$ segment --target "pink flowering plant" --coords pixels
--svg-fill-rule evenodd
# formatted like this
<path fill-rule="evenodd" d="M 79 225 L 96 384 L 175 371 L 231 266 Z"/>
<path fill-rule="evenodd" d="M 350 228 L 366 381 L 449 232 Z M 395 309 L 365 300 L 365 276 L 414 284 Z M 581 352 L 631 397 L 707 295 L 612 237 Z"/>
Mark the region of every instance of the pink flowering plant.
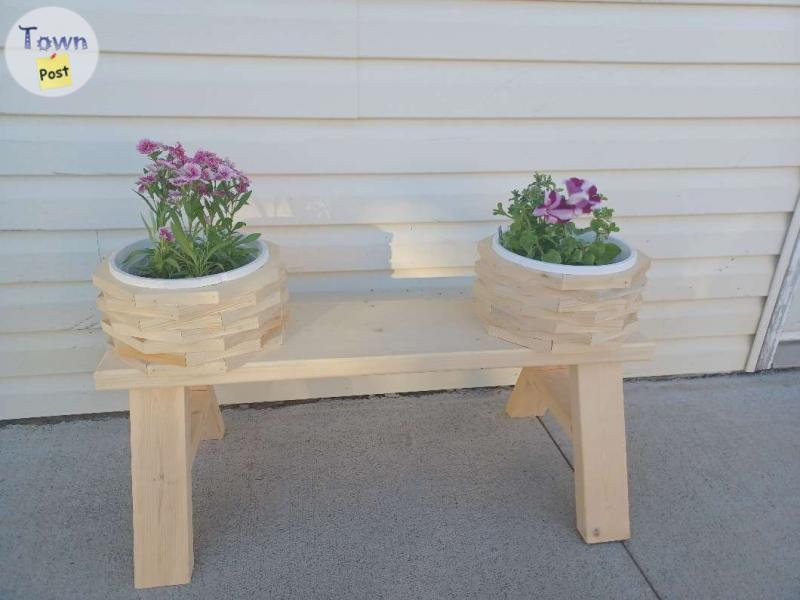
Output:
<path fill-rule="evenodd" d="M 563 187 L 558 187 L 550 175 L 535 173 L 533 182 L 521 191 L 514 190 L 506 208 L 500 202 L 492 213 L 512 219 L 507 230 L 499 232 L 499 241 L 504 248 L 521 256 L 546 262 L 568 265 L 609 265 L 620 252 L 620 248 L 607 240 L 610 234 L 620 230 L 612 220 L 614 210 L 600 206 L 606 199 L 590 181 L 576 177 L 571 177 L 563 182 Z M 590 216 L 588 227 L 583 228 L 576 226 L 575 219 L 582 216 Z"/>
<path fill-rule="evenodd" d="M 137 181 L 137 194 L 145 201 L 150 213 L 147 218 L 142 217 L 151 243 L 150 247 L 132 252 L 124 261 L 124 267 L 133 274 L 146 277 L 172 279 L 198 277 L 232 270 L 252 261 L 258 252 L 255 242 L 260 234 L 254 233 L 247 235 L 242 232 L 245 222 L 236 219 L 237 212 L 247 204 L 251 195 L 249 179 L 228 159 L 222 159 L 211 151 L 200 150 L 189 156 L 181 144 L 169 145 L 144 139 L 137 144 L 137 150 L 150 161 Z"/>

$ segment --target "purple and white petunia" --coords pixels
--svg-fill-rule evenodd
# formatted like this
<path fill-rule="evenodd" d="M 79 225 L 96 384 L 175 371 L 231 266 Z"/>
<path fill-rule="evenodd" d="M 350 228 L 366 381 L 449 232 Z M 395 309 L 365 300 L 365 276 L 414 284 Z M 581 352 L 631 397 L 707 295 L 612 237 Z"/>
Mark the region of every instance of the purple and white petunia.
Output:
<path fill-rule="evenodd" d="M 601 203 L 602 199 L 595 185 L 587 180 L 576 177 L 572 177 L 564 181 L 564 185 L 567 195 L 567 203 L 574 206 L 578 214 L 589 214 Z"/>
<path fill-rule="evenodd" d="M 566 197 L 562 194 L 555 190 L 550 190 L 545 194 L 544 203 L 533 210 L 533 215 L 544 218 L 545 222 L 552 224 L 562 224 L 567 223 L 577 216 L 576 207 L 569 204 Z"/>

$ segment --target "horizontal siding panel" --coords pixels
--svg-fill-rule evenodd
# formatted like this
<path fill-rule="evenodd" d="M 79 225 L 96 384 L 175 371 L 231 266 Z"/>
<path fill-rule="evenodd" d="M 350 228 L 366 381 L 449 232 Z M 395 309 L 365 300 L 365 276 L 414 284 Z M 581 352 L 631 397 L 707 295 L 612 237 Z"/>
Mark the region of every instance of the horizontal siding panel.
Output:
<path fill-rule="evenodd" d="M 45 375 L 90 372 L 95 369 L 105 349 L 105 334 L 100 330 L 94 330 L 45 332 L 37 333 L 30 332 L 0 335 L 0 377 Z"/>
<path fill-rule="evenodd" d="M 470 267 L 477 258 L 476 242 L 494 231 L 492 223 L 467 223 L 463 224 L 439 224 L 270 228 L 252 228 L 281 246 L 283 259 L 291 273 L 309 272 Z M 668 221 L 647 217 L 619 220 L 625 238 L 655 259 L 718 257 L 727 260 L 736 257 L 774 255 L 779 251 L 787 218 L 783 213 L 762 215 L 739 215 L 723 217 L 676 217 Z M 90 232 L 0 232 L 0 283 L 75 281 L 87 281 L 98 261 L 98 250 L 104 256 L 144 236 L 141 230 Z"/>
<path fill-rule="evenodd" d="M 740 336 L 729 336 L 698 338 L 659 341 L 656 345 L 653 361 L 625 363 L 624 375 L 628 377 L 637 377 L 741 371 L 745 365 L 752 341 L 752 336 L 742 335 Z"/>
<path fill-rule="evenodd" d="M 4 285 L 0 287 L 0 333 L 21 332 L 33 332 L 84 329 L 97 327 L 100 319 L 94 305 L 97 292 L 88 282 L 73 283 Z"/>
<path fill-rule="evenodd" d="M 685 302 L 649 302 L 644 304 L 639 312 L 640 330 L 648 339 L 671 339 L 697 337 L 751 334 L 755 333 L 763 306 L 763 299 L 759 297 L 747 298 L 720 299 Z"/>
<path fill-rule="evenodd" d="M 742 298 L 760 302 L 769 289 L 775 262 L 774 256 L 712 259 L 660 260 L 653 262 L 643 296 L 648 302 L 663 303 L 691 300 Z M 0 333 L 60 330 L 80 330 L 96 328 L 100 318 L 94 306 L 97 291 L 87 282 L 71 284 L 29 284 L 0 286 Z M 288 279 L 291 294 L 333 293 L 345 290 L 369 292 L 427 292 L 445 290 L 461 291 L 471 285 L 472 267 L 452 268 L 405 269 L 379 271 L 295 273 Z M 655 318 L 664 310 L 663 319 L 670 319 L 670 305 L 660 304 L 652 308 L 643 309 L 643 315 L 651 314 Z M 741 327 L 751 328 L 749 318 Z"/>
<path fill-rule="evenodd" d="M 491 0 L 469 2 L 449 1 L 415 3 L 412 8 L 402 0 L 362 2 L 359 14 L 359 54 L 363 57 L 532 60 L 684 63 L 800 63 L 800 12 L 792 8 L 650 5 L 503 1 Z"/>
<path fill-rule="evenodd" d="M 102 50 L 117 52 L 281 56 L 356 56 L 357 0 L 271 0 L 267 2 L 253 2 L 245 0 L 228 0 L 224 5 L 197 3 L 190 0 L 172 0 L 167 3 L 160 0 L 138 0 L 134 3 L 108 3 L 102 0 L 73 0 L 68 6 L 88 21 L 99 35 Z M 0 7 L 0 22 L 11 23 L 32 8 L 26 0 L 5 0 Z"/>
<path fill-rule="evenodd" d="M 648 281 L 642 295 L 646 301 L 661 301 L 718 298 L 729 298 L 767 296 L 777 259 L 771 255 L 760 257 L 722 257 L 718 258 L 663 260 L 654 261 L 648 274 Z"/>
<path fill-rule="evenodd" d="M 63 97 L 55 105 L 50 98 L 34 96 L 19 86 L 7 84 L 0 89 L 0 104 L 3 113 L 65 115 L 101 115 L 194 117 L 353 118 L 357 116 L 357 68 L 355 60 L 271 59 L 247 57 L 174 56 L 103 54 L 93 76 L 80 93 Z"/>
<path fill-rule="evenodd" d="M 284 261 L 291 272 L 401 268 L 459 267 L 472 265 L 477 258 L 476 244 L 479 240 L 494 233 L 494 223 L 442 223 L 438 224 L 378 225 L 350 225 L 317 227 L 251 228 L 282 247 Z M 764 255 L 779 253 L 788 218 L 784 213 L 750 215 L 675 217 L 669 220 L 647 217 L 616 220 L 622 230 L 621 236 L 653 258 L 665 258 Z M 128 231 L 99 231 L 100 252 L 104 255 L 144 236 L 140 230 Z"/>
<path fill-rule="evenodd" d="M 800 65 L 663 65 L 437 61 L 284 59 L 278 58 L 108 54 L 99 62 L 96 73 L 79 95 L 66 96 L 55 105 L 46 98 L 32 96 L 18 85 L 0 88 L 2 113 L 95 116 L 123 116 L 277 118 L 604 118 L 800 117 Z M 214 73 L 214 85 L 209 85 L 209 72 Z M 153 89 L 158 89 L 158 100 L 153 102 Z"/>
<path fill-rule="evenodd" d="M 90 231 L 61 231 L 56 233 L 52 232 L 0 232 L 0 284 L 29 282 L 82 281 L 89 279 L 100 258 L 97 243 L 97 235 Z"/>
<path fill-rule="evenodd" d="M 800 66 L 694 65 L 575 64 L 553 63 L 434 61 L 359 61 L 358 116 L 370 118 L 570 118 L 739 117 L 794 117 L 800 115 Z"/>
<path fill-rule="evenodd" d="M 523 121 L 357 121 L 353 122 L 186 119 L 167 120 L 83 118 L 1 117 L 0 122 L 0 152 L 6 157 L 0 166 L 0 175 L 59 174 L 131 174 L 141 172 L 141 158 L 135 152 L 135 143 L 142 135 L 161 140 L 182 140 L 189 148 L 208 147 L 233 158 L 246 173 L 260 174 L 521 172 L 531 170 L 571 170 L 656 169 L 795 166 L 800 163 L 800 119 L 731 120 Z"/>
<path fill-rule="evenodd" d="M 692 6 L 678 2 L 635 3 L 481 2 L 436 1 L 408 3 L 400 0 L 362 2 L 358 7 L 356 0 L 288 0 L 259 3 L 240 1 L 228 2 L 223 12 L 214 5 L 198 5 L 187 0 L 165 3 L 155 0 L 109 6 L 99 0 L 81 0 L 69 4 L 99 31 L 104 52 L 264 56 L 457 58 L 637 62 L 726 62 L 739 63 L 800 62 L 797 39 L 798 15 L 792 8 L 736 6 L 746 0 L 696 2 L 706 6 Z M 12 22 L 31 7 L 22 0 L 9 0 L 0 7 L 2 22 Z M 786 0 L 777 0 L 769 4 L 794 5 Z M 766 0 L 753 0 L 747 4 L 767 4 Z"/>
<path fill-rule="evenodd" d="M 124 391 L 106 391 L 100 392 L 95 390 L 91 373 L 78 373 L 74 374 L 41 375 L 30 377 L 19 377 L 0 379 L 0 420 L 9 419 L 18 419 L 57 415 L 70 415 L 122 411 L 128 411 L 128 394 Z"/>
<path fill-rule="evenodd" d="M 508 199 L 511 190 L 524 187 L 532 178 L 529 172 L 506 174 L 367 175 L 323 176 L 254 176 L 252 204 L 241 213 L 252 226 L 365 224 L 380 223 L 421 223 L 489 220 L 496 202 Z M 598 183 L 618 216 L 697 215 L 760 212 L 792 212 L 800 189 L 800 170 L 793 168 L 733 169 L 674 171 L 590 171 L 580 173 Z M 134 176 L 0 176 L 0 212 L 3 216 L 2 230 L 120 229 L 140 227 L 143 202 L 132 192 Z M 568 172 L 555 172 L 553 176 L 560 180 L 573 174 Z"/>

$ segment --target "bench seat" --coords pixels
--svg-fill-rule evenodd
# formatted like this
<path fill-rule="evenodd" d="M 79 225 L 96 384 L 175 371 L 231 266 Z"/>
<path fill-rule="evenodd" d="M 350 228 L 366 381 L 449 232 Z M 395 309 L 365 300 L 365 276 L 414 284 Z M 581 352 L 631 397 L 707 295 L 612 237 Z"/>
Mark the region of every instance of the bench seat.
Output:
<path fill-rule="evenodd" d="M 636 338 L 624 344 L 620 351 L 570 354 L 548 354 L 537 352 L 488 335 L 474 313 L 468 290 L 449 290 L 403 297 L 388 294 L 293 297 L 290 304 L 291 314 L 283 346 L 264 353 L 255 360 L 229 372 L 214 372 L 213 367 L 182 367 L 164 366 L 159 373 L 147 375 L 123 362 L 112 350 L 107 351 L 94 375 L 97 389 L 126 389 L 150 387 L 211 385 L 215 384 L 389 374 L 517 367 L 549 366 L 605 362 L 624 362 L 650 359 L 654 344 Z"/>

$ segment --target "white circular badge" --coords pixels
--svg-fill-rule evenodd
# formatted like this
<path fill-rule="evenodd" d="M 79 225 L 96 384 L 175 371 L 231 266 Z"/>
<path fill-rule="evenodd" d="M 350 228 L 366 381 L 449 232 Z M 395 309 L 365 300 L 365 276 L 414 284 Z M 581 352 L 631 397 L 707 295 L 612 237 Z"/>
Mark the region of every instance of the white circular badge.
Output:
<path fill-rule="evenodd" d="M 59 7 L 43 7 L 28 12 L 13 24 L 7 36 L 4 53 L 8 68 L 13 78 L 26 90 L 39 96 L 50 97 L 65 96 L 80 89 L 93 75 L 98 59 L 99 48 L 96 36 L 88 22 L 75 12 Z"/>

